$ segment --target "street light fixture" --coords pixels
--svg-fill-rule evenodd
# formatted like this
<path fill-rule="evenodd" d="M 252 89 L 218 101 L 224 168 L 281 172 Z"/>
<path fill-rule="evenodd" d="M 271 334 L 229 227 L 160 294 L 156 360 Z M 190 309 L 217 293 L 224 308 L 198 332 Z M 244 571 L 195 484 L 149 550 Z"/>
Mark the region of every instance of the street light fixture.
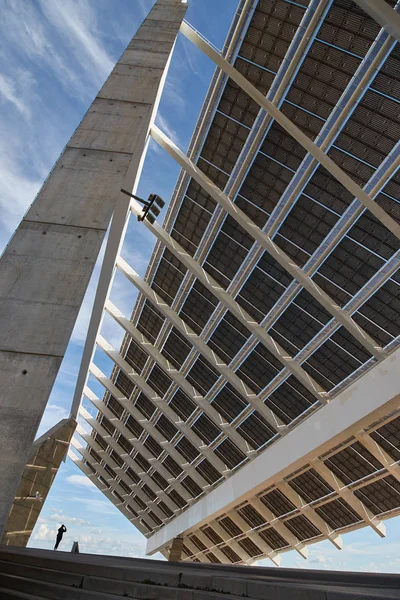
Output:
<path fill-rule="evenodd" d="M 143 221 L 147 216 L 147 220 L 152 224 L 155 222 L 155 218 L 160 214 L 160 210 L 165 206 L 165 202 L 163 201 L 161 197 L 156 194 L 150 194 L 147 201 L 142 199 L 126 190 L 122 189 L 120 191 L 144 205 L 144 210 L 142 214 L 137 217 L 139 221 Z"/>

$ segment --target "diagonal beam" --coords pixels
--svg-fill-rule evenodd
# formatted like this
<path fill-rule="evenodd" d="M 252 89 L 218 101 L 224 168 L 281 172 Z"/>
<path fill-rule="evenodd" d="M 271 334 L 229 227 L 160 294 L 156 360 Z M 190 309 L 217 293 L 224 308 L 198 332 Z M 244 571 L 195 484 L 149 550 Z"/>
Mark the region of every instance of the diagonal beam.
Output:
<path fill-rule="evenodd" d="M 112 450 L 119 454 L 120 449 L 116 441 L 111 437 L 100 423 L 89 414 L 82 405 L 79 413 L 90 426 L 105 440 Z M 111 468 L 116 472 L 128 487 L 133 486 L 126 477 L 124 471 L 119 467 L 112 466 L 110 455 L 104 450 L 99 448 L 94 448 L 94 444 L 98 445 L 90 435 L 85 441 L 95 450 L 107 464 Z M 157 506 L 154 501 L 149 500 L 140 487 L 136 486 L 135 490 L 137 495 L 148 507 L 149 504 L 154 511 L 161 520 L 166 520 L 165 516 Z M 144 472 L 137 473 L 139 474 L 143 482 L 147 484 L 153 491 L 156 495 L 156 488 L 150 476 Z M 138 467 L 132 458 L 127 455 L 125 459 L 126 464 L 136 472 L 138 471 Z M 88 458 L 89 463 L 94 460 Z M 161 491 L 159 495 L 164 495 Z M 167 502 L 170 500 L 165 498 Z"/>
<path fill-rule="evenodd" d="M 133 435 L 120 419 L 115 417 L 104 402 L 95 395 L 92 390 L 85 386 L 84 391 L 84 395 L 93 405 L 96 409 L 108 419 L 117 430 L 121 434 L 131 443 L 134 449 L 142 455 L 163 478 L 167 480 L 172 489 L 176 489 L 184 499 L 188 501 L 192 498 L 189 494 L 177 479 L 173 479 L 174 485 L 171 484 L 171 475 L 163 465 L 159 458 L 155 458 L 138 438 L 133 437 Z M 158 495 L 162 495 L 168 505 L 169 500 L 164 491 L 157 487 L 153 491 Z M 121 446 L 122 454 L 119 450 L 120 457 L 124 460 L 127 455 L 126 451 Z M 175 508 L 171 507 L 170 508 L 175 512 Z M 152 480 L 152 486 L 156 483 Z M 147 431 L 145 430 L 147 436 Z"/>
<path fill-rule="evenodd" d="M 370 198 L 354 180 L 350 177 L 305 134 L 280 111 L 277 107 L 219 54 L 184 21 L 181 26 L 180 32 L 201 50 L 231 78 L 244 91 L 265 110 L 308 152 L 350 192 L 353 196 L 358 198 L 396 237 L 400 238 L 400 227 L 392 217 Z"/>
<path fill-rule="evenodd" d="M 68 450 L 68 457 L 96 486 L 113 504 L 115 499 L 109 491 L 108 489 L 103 486 L 97 478 L 85 464 L 71 451 L 73 450 Z M 147 537 L 148 533 L 147 529 L 142 525 L 139 519 L 135 517 L 127 510 L 122 505 L 116 506 L 127 519 L 134 524 L 141 533 Z"/>
<path fill-rule="evenodd" d="M 292 489 L 290 485 L 285 481 L 280 481 L 275 487 L 288 498 L 293 505 L 322 533 L 324 537 L 330 541 L 338 550 L 342 549 L 343 545 L 341 536 L 332 531 L 328 525 L 315 511 L 312 507 L 307 504 L 304 504 L 303 500 L 296 491 Z"/>
<path fill-rule="evenodd" d="M 356 434 L 355 436 L 359 441 L 383 466 L 388 472 L 400 482 L 400 465 L 385 451 L 383 447 L 372 438 L 370 434 L 368 434 L 364 431 L 363 431 Z"/>
<path fill-rule="evenodd" d="M 151 135 L 159 145 L 167 151 L 169 155 L 196 180 L 210 196 L 226 210 L 242 228 L 246 231 L 289 273 L 341 324 L 376 358 L 382 358 L 382 350 L 376 342 L 354 322 L 352 318 L 339 307 L 336 302 L 332 299 L 282 250 L 238 207 L 169 139 L 154 125 L 150 130 Z"/>
<path fill-rule="evenodd" d="M 227 467 L 219 457 L 215 455 L 187 423 L 184 422 L 165 401 L 139 374 L 135 372 L 132 366 L 127 363 L 120 353 L 115 350 L 100 334 L 97 339 L 97 344 L 125 374 L 153 403 L 173 423 L 177 429 L 187 437 L 224 477 L 227 477 Z"/>
<path fill-rule="evenodd" d="M 400 42 L 400 15 L 394 13 L 394 11 L 390 5 L 384 0 L 353 0 L 357 4 L 399 42 Z"/>
<path fill-rule="evenodd" d="M 92 456 L 88 451 L 87 448 L 82 447 L 77 440 L 73 438 L 72 443 L 73 448 L 79 452 L 85 461 L 92 465 L 98 475 L 100 476 L 110 485 L 111 491 L 114 491 L 124 498 L 123 504 L 113 494 L 112 496 L 114 505 L 118 506 L 124 506 L 127 502 L 132 503 L 135 508 L 135 511 L 139 514 L 146 515 L 151 521 L 152 526 L 157 530 L 160 526 L 148 515 L 148 511 L 154 509 L 154 512 L 160 519 L 162 514 L 158 509 L 153 506 L 149 506 L 149 502 L 147 499 L 146 509 L 142 509 L 133 497 L 129 496 L 123 489 L 116 480 L 111 479 L 110 476 L 105 469 L 100 463 L 95 462 Z M 99 453 L 101 452 L 97 450 L 97 446 L 92 437 L 88 444 Z M 102 451 L 102 457 L 105 463 L 112 468 L 108 460 L 105 459 L 105 451 Z M 138 497 L 144 502 L 143 495 L 137 494 Z M 125 478 L 121 477 L 122 481 L 127 484 Z M 86 436 L 89 438 L 92 436 Z"/>
<path fill-rule="evenodd" d="M 248 556 L 235 539 L 230 536 L 220 524 L 216 519 L 209 524 L 216 533 L 221 537 L 225 544 L 232 548 L 245 563 L 249 560 Z M 270 553 L 267 557 L 278 567 L 280 562 L 279 556 L 276 552 L 271 549 Z"/>
<path fill-rule="evenodd" d="M 164 448 L 186 473 L 192 477 L 201 488 L 210 485 L 200 475 L 195 469 L 178 451 L 170 441 L 166 440 L 159 430 L 143 415 L 139 411 L 124 395 L 107 376 L 106 376 L 92 363 L 89 368 L 90 371 L 98 381 L 110 394 L 114 396 L 129 413 L 133 418 L 137 420 L 144 429 Z"/>
<path fill-rule="evenodd" d="M 274 551 L 260 536 L 257 532 L 252 530 L 248 523 L 241 517 L 237 511 L 232 510 L 226 513 L 229 518 L 243 531 L 248 539 L 249 539 L 261 549 L 265 556 L 269 558 Z"/>
<path fill-rule="evenodd" d="M 321 476 L 335 491 L 360 517 L 368 525 L 381 537 L 385 537 L 386 533 L 386 529 L 384 523 L 377 518 L 355 495 L 352 491 L 345 486 L 327 466 L 322 460 L 317 459 L 317 460 L 312 461 L 311 465 Z"/>
<path fill-rule="evenodd" d="M 257 410 L 264 416 L 267 421 L 275 430 L 283 425 L 280 420 L 257 396 L 215 353 L 207 345 L 165 302 L 124 260 L 120 257 L 117 261 L 117 267 L 157 308 L 188 340 L 237 391 Z"/>
<path fill-rule="evenodd" d="M 285 524 L 285 523 L 279 520 L 274 514 L 258 497 L 253 497 L 249 502 L 267 521 L 291 546 L 295 550 L 304 558 L 308 558 L 308 548 L 301 542 L 297 538 Z"/>
<path fill-rule="evenodd" d="M 118 309 L 108 300 L 105 305 L 105 309 L 135 342 L 147 353 L 149 357 L 163 369 L 171 378 L 210 418 L 245 454 L 254 454 L 254 450 L 249 445 L 238 433 L 198 391 L 193 386 L 161 353 L 133 324 L 130 320 L 125 317 L 122 312 Z"/>
<path fill-rule="evenodd" d="M 304 385 L 319 401 L 323 403 L 326 393 L 320 385 L 297 363 L 293 359 L 254 319 L 245 309 L 241 307 L 231 295 L 220 286 L 214 278 L 205 271 L 205 269 L 156 222 L 152 225 L 147 219 L 145 222 L 146 226 L 178 259 L 194 276 L 198 278 L 205 287 L 231 312 L 235 315 L 238 319 L 256 338 L 260 342 L 280 361 L 282 365 Z M 131 211 L 137 216 L 141 214 L 141 206 L 135 201 L 131 201 Z"/>

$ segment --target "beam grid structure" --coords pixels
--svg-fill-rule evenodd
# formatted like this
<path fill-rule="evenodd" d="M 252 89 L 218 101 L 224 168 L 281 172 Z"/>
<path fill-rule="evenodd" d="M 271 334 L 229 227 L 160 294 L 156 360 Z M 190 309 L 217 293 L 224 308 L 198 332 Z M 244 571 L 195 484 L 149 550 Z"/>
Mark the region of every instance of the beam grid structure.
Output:
<path fill-rule="evenodd" d="M 126 335 L 118 352 L 98 333 L 101 317 L 93 320 L 75 399 L 78 404 L 83 393 L 97 412 L 95 418 L 80 410 L 94 434 L 80 433 L 89 450 L 100 440 L 101 453 L 86 452 L 76 463 L 108 490 L 122 483 L 140 493 L 141 513 L 154 515 L 146 521 L 149 554 L 159 549 L 167 556 L 174 538 L 183 536 L 183 560 L 250 564 L 266 556 L 277 564 L 281 553 L 294 549 L 306 558 L 308 545 L 326 538 L 340 550 L 344 533 L 366 525 L 383 535 L 383 520 L 400 513 L 399 452 L 400 441 L 399 388 L 394 379 L 398 362 L 400 269 L 399 243 L 400 149 L 398 121 L 400 55 L 394 38 L 350 0 L 287 2 L 283 0 L 241 1 L 222 53 L 215 50 L 185 22 L 180 29 L 218 64 L 186 157 L 153 125 L 149 132 L 183 166 L 163 227 L 146 219 L 143 223 L 158 239 L 144 280 L 115 252 L 110 271 L 119 270 L 141 291 L 130 319 L 107 299 L 108 281 L 94 311 L 107 312 Z M 103 374 L 92 361 L 94 342 L 113 362 L 112 374 Z M 85 385 L 89 372 L 105 391 L 102 401 Z M 99 471 L 106 465 L 116 475 L 105 480 Z M 130 212 L 140 217 L 139 205 L 131 200 Z M 117 505 L 125 497 L 107 494 Z M 113 468 L 117 453 L 122 466 Z"/>

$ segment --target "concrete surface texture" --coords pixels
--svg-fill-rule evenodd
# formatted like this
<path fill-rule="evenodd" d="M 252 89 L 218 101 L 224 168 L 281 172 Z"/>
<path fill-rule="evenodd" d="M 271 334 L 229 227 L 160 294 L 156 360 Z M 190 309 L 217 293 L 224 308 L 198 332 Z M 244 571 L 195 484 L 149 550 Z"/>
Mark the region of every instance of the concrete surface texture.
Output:
<path fill-rule="evenodd" d="M 245 598 L 264 600 L 349 600 L 400 599 L 400 576 L 396 575 L 304 570 L 188 563 L 180 563 L 56 552 L 39 550 L 16 549 L 0 547 L 0 597 L 4 600 L 23 598 L 34 600 L 41 598 L 75 600 L 131 598 L 147 600 L 221 600 Z"/>
<path fill-rule="evenodd" d="M 32 447 L 32 451 L 25 468 L 5 526 L 1 542 L 2 544 L 20 547 L 25 547 L 28 543 L 31 534 L 34 528 L 55 477 L 62 462 L 65 458 L 71 438 L 75 430 L 76 421 L 72 419 L 64 419 L 35 441 Z"/>
<path fill-rule="evenodd" d="M 14 235 L 0 260 L 0 386 L 2 391 L 0 401 L 0 534 L 3 530 L 39 424 L 64 354 L 106 231 L 117 202 L 123 202 L 121 188 L 133 189 L 150 124 L 153 119 L 170 54 L 187 6 L 176 0 L 158 0 L 115 67 L 61 155 Z"/>

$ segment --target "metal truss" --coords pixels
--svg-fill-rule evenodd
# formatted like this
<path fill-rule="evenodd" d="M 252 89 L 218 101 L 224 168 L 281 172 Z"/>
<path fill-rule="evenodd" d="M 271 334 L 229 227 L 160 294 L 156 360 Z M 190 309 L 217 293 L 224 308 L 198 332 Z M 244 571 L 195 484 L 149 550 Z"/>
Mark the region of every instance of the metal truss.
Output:
<path fill-rule="evenodd" d="M 244 91 L 267 112 L 309 153 L 337 179 L 348 191 L 368 208 L 376 218 L 384 224 L 396 237 L 400 238 L 400 227 L 392 217 L 371 199 L 369 195 L 350 177 L 340 168 L 306 135 L 293 123 L 269 100 L 242 75 L 219 54 L 184 20 L 181 27 L 180 31 L 229 76 Z"/>
<path fill-rule="evenodd" d="M 346 313 L 282 250 L 242 211 L 193 163 L 189 160 L 185 154 L 155 126 L 151 126 L 150 134 L 160 146 L 165 149 L 172 158 L 195 179 L 212 198 L 223 207 L 228 214 L 248 233 L 291 275 L 340 323 L 348 330 L 350 334 L 362 344 L 372 355 L 379 359 L 383 357 L 382 349 L 371 337 L 356 324 L 350 316 Z"/>
<path fill-rule="evenodd" d="M 197 128 L 186 157 L 154 124 L 149 133 L 183 168 L 174 192 L 177 199 L 169 209 L 164 228 L 145 220 L 145 224 L 158 240 L 144 281 L 119 255 L 127 223 L 127 203 L 114 219 L 110 235 L 112 243 L 100 280 L 101 292 L 96 301 L 74 401 L 76 408 L 83 395 L 99 411 L 95 419 L 81 406 L 80 415 L 108 446 L 105 450 L 80 426 L 76 432 L 88 446 L 83 449 L 77 440 L 72 443 L 83 459 L 71 459 L 145 536 L 161 529 L 188 507 L 178 509 L 168 494 L 173 489 L 190 505 L 196 500 L 181 483 L 188 475 L 202 490 L 201 499 L 222 482 L 210 484 L 196 468 L 206 458 L 224 479 L 235 474 L 214 451 L 223 441 L 230 440 L 243 454 L 247 462 L 256 458 L 265 447 L 254 450 L 237 428 L 256 409 L 277 434 L 269 443 L 288 433 L 314 411 L 333 399 L 341 389 L 375 362 L 385 358 L 393 347 L 382 348 L 351 318 L 358 308 L 393 275 L 399 264 L 399 253 L 392 256 L 344 307 L 340 307 L 311 279 L 315 272 L 365 210 L 370 210 L 395 236 L 400 237 L 400 226 L 373 200 L 400 166 L 400 143 L 396 145 L 362 189 L 326 155 L 394 46 L 394 40 L 382 29 L 313 143 L 280 110 L 292 81 L 317 34 L 331 0 L 311 0 L 266 98 L 227 61 L 236 58 L 240 35 L 236 31 L 222 56 L 185 22 L 181 32 L 214 61 L 217 67 L 202 113 L 202 125 Z M 321 163 L 355 198 L 302 269 L 272 240 L 283 221 Z M 262 231 L 235 203 L 242 183 L 274 120 L 308 151 Z M 230 76 L 261 108 L 224 189 L 219 189 L 196 165 L 225 83 Z M 229 562 L 221 548 L 229 547 L 245 565 L 255 562 L 238 542 L 247 538 L 260 549 L 261 554 L 279 565 L 279 552 L 294 549 L 306 559 L 308 541 L 304 543 L 287 527 L 288 515 L 277 517 L 256 495 L 246 501 L 267 521 L 261 530 L 250 526 L 235 507 L 225 513 L 243 533 L 237 539 L 225 531 L 218 516 L 208 523 L 223 541 L 213 545 L 201 528 L 185 535 L 184 543 L 194 559 L 209 563 L 211 552 L 217 561 Z M 342 325 L 373 356 L 369 362 L 328 393 L 303 369 L 303 362 Z M 267 333 L 303 287 L 332 315 L 332 319 L 294 356 L 290 355 Z M 257 323 L 235 298 L 265 250 L 295 278 L 271 310 Z M 253 246 L 227 289 L 223 289 L 202 266 L 227 213 L 255 240 Z M 174 240 L 170 233 L 180 205 L 192 177 L 218 204 L 193 256 Z M 292 375 L 312 393 L 316 402 L 287 425 L 264 402 L 282 383 Z M 283 368 L 259 394 L 254 393 L 235 372 L 260 341 L 279 361 Z M 228 365 L 206 344 L 228 309 L 249 330 L 250 337 Z M 347 503 L 364 523 L 383 536 L 384 524 L 354 495 L 358 485 L 345 485 L 318 456 L 311 466 L 334 490 L 333 495 Z M 218 303 L 202 332 L 198 336 L 178 314 L 196 278 L 216 297 Z M 150 285 L 165 247 L 188 269 L 170 306 Z M 308 504 L 290 485 L 290 478 L 286 477 L 273 484 L 320 533 L 338 548 L 343 547 L 341 538 L 315 510 L 333 498 Z M 131 321 L 107 299 L 115 268 L 141 291 Z M 229 423 L 211 403 L 227 382 L 248 402 L 248 407 Z M 400 466 L 370 437 L 370 431 L 362 428 L 355 436 L 382 465 L 383 470 L 367 481 L 377 481 L 389 473 L 399 481 Z M 206 394 L 200 393 L 186 378 L 198 356 L 203 356 L 219 374 L 218 380 Z M 162 348 L 174 326 L 193 348 L 179 370 L 162 354 Z M 135 327 L 146 298 L 165 319 L 155 342 L 151 342 Z M 119 353 L 98 332 L 102 319 L 103 308 L 126 333 L 124 342 Z M 210 444 L 204 443 L 191 425 L 204 413 L 221 432 Z M 192 414 L 184 421 L 169 403 L 179 388 L 197 405 Z M 145 367 L 137 372 L 124 358 L 131 338 L 146 355 Z M 163 395 L 147 380 L 155 364 L 172 380 L 167 390 Z M 92 362 L 95 344 L 114 362 L 113 373 L 109 378 Z M 276 551 L 258 534 L 271 527 L 288 542 L 288 549 Z M 190 463 L 176 447 L 183 435 L 201 453 Z M 156 406 L 153 416 L 147 419 L 134 405 L 141 392 Z M 164 414 L 178 431 L 169 441 L 157 428 L 156 421 Z M 256 2 L 246 0 L 237 16 L 238 28 L 246 26 Z M 114 384 L 119 371 L 134 385 L 130 399 Z M 105 395 L 102 401 L 85 383 L 89 373 L 104 387 Z M 170 455 L 183 471 L 175 480 L 162 462 Z M 134 436 L 124 422 L 131 415 L 144 429 L 139 437 Z M 143 444 L 150 435 L 163 450 L 157 458 Z M 124 412 L 117 418 L 108 405 L 110 396 L 117 400 Z M 133 461 L 137 451 L 152 467 L 146 472 Z M 170 485 L 163 490 L 151 476 L 157 473 Z M 134 449 L 127 453 L 118 441 L 122 435 Z M 137 485 L 125 473 L 127 466 L 139 476 Z M 116 467 L 110 455 L 111 450 L 120 456 L 122 467 Z M 128 207 L 136 217 L 142 212 L 134 201 Z M 102 423 L 103 417 L 112 424 L 114 432 L 111 436 Z M 159 506 L 161 500 L 173 514 L 168 517 Z M 143 484 L 156 496 L 151 501 L 142 488 Z M 100 464 L 89 451 L 91 447 L 101 459 Z M 105 466 L 115 472 L 116 478 L 111 477 Z M 126 506 L 134 507 L 135 517 Z M 369 4 L 367 0 L 359 0 L 360 5 Z M 133 491 L 127 495 L 126 486 Z"/>

